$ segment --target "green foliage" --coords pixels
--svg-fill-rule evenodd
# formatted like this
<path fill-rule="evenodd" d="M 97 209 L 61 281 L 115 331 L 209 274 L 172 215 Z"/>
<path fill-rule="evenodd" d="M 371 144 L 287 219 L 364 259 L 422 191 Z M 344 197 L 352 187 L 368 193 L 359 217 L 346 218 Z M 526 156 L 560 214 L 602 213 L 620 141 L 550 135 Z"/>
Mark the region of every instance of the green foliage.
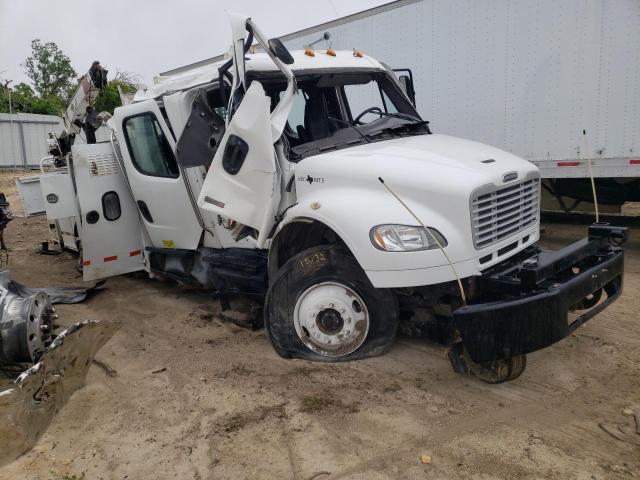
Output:
<path fill-rule="evenodd" d="M 44 97 L 40 97 L 36 95 L 30 86 L 24 83 L 20 83 L 13 88 L 11 94 L 11 110 L 15 113 L 36 113 L 52 115 L 61 115 L 65 108 L 65 104 L 58 96 L 50 95 Z M 0 112 L 9 112 L 9 90 L 3 86 L 0 89 Z"/>
<path fill-rule="evenodd" d="M 77 75 L 71 64 L 69 57 L 64 54 L 54 42 L 49 42 L 42 44 L 39 39 L 34 39 L 31 43 L 32 51 L 32 55 L 27 58 L 24 64 L 25 72 L 27 76 L 33 85 L 35 90 L 41 98 L 56 96 L 66 102 L 71 94 L 76 85 L 75 79 Z"/>
<path fill-rule="evenodd" d="M 118 85 L 120 87 L 123 93 L 131 93 L 136 91 L 136 87 L 132 82 L 117 75 L 115 79 L 110 81 L 104 89 L 99 94 L 95 101 L 94 107 L 98 112 L 106 111 L 113 114 L 115 108 L 122 105 L 118 89 Z"/>
<path fill-rule="evenodd" d="M 26 60 L 23 66 L 26 74 L 33 86 L 21 83 L 11 89 L 11 96 L 12 112 L 17 113 L 33 113 L 62 116 L 81 79 L 76 77 L 76 73 L 72 66 L 69 58 L 59 48 L 54 42 L 42 43 L 38 38 L 31 42 L 32 54 Z M 121 104 L 118 87 L 125 93 L 136 92 L 136 75 L 120 71 L 108 84 L 106 88 L 102 90 L 95 102 L 94 108 L 99 111 L 107 111 L 113 114 L 113 110 Z M 9 89 L 4 85 L 0 83 L 0 112 L 9 112 Z"/>

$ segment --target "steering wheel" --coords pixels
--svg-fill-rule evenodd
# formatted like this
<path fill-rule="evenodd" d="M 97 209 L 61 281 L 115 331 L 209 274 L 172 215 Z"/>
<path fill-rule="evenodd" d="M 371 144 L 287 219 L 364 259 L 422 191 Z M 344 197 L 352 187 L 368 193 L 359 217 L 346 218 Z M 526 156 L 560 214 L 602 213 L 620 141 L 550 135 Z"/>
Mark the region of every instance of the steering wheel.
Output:
<path fill-rule="evenodd" d="M 354 120 L 354 122 L 359 124 L 362 117 L 367 114 L 370 113 L 377 113 L 381 118 L 384 114 L 384 113 L 380 108 L 380 107 L 375 106 L 373 107 L 368 108 L 359 114 Z"/>

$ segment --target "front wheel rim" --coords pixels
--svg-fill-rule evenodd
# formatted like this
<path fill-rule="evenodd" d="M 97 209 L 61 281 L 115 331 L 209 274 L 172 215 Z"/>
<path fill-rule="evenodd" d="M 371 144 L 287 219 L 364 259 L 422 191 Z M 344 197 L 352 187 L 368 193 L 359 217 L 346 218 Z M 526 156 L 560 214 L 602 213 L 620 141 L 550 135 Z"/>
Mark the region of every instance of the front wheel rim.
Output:
<path fill-rule="evenodd" d="M 368 334 L 370 323 L 370 317 L 365 303 L 360 296 L 351 288 L 343 284 L 335 282 L 325 282 L 311 286 L 298 297 L 294 311 L 294 324 L 297 335 L 304 345 L 314 352 L 327 357 L 340 357 L 348 355 L 355 351 L 362 345 Z"/>

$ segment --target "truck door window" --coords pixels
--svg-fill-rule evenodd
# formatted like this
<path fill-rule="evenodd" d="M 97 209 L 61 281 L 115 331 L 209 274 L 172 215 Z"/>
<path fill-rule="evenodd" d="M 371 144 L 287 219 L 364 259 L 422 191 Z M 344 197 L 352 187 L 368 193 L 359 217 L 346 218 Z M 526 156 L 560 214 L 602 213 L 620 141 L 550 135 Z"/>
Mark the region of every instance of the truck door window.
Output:
<path fill-rule="evenodd" d="M 174 178 L 179 176 L 178 166 L 172 150 L 156 118 L 153 113 L 149 112 L 127 118 L 124 123 L 124 131 L 127 144 L 134 167 L 143 174 L 152 176 Z"/>
<path fill-rule="evenodd" d="M 293 104 L 288 117 L 288 126 L 292 133 L 298 138 L 299 127 L 304 127 L 304 117 L 305 105 L 306 103 L 302 89 L 299 89 L 294 99 Z M 280 98 L 285 94 L 283 90 L 280 94 Z"/>
<path fill-rule="evenodd" d="M 110 221 L 114 221 L 121 217 L 121 207 L 118 194 L 114 191 L 110 191 L 105 193 L 102 197 L 102 203 L 103 215 L 106 220 Z"/>

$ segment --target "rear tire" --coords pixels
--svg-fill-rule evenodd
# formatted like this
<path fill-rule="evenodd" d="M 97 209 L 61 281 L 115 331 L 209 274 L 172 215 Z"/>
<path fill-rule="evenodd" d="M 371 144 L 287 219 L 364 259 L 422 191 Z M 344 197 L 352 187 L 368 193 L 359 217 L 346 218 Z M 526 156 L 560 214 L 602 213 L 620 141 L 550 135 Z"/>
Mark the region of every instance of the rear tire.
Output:
<path fill-rule="evenodd" d="M 286 358 L 299 358 L 316 361 L 339 362 L 363 358 L 382 354 L 390 347 L 395 337 L 398 321 L 398 309 L 395 297 L 388 289 L 375 289 L 355 259 L 346 249 L 335 246 L 320 246 L 306 250 L 288 260 L 271 281 L 265 303 L 265 324 L 273 346 L 279 355 Z"/>

